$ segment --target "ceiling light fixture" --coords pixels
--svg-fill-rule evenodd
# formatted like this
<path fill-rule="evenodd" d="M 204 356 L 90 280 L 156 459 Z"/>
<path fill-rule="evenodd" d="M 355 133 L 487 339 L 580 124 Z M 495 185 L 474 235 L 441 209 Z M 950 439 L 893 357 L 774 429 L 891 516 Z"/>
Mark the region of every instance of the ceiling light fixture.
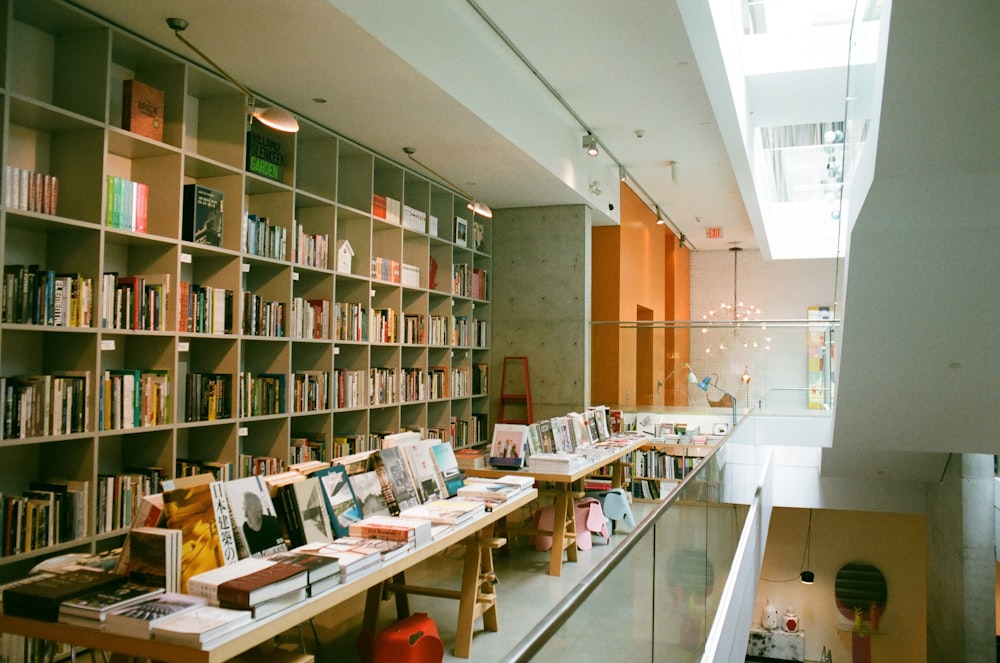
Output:
<path fill-rule="evenodd" d="M 587 135 L 583 136 L 582 143 L 583 148 L 584 148 L 589 156 L 594 157 L 598 156 L 599 152 L 597 140 L 593 135 L 588 133 Z"/>
<path fill-rule="evenodd" d="M 815 574 L 809 569 L 810 563 L 811 533 L 812 510 L 810 508 L 804 554 L 800 572 L 800 579 L 803 584 L 812 585 L 815 579 Z"/>
<path fill-rule="evenodd" d="M 466 206 L 475 215 L 490 219 L 493 218 L 493 213 L 490 207 L 481 201 L 477 201 L 474 197 L 433 169 L 423 163 L 414 156 L 416 148 L 412 147 L 404 147 L 403 150 L 408 158 L 439 179 L 456 191 L 471 201 Z"/>
<path fill-rule="evenodd" d="M 625 182 L 627 179 L 627 172 L 624 166 L 619 164 L 618 168 L 619 172 L 619 178 L 621 182 Z"/>
<path fill-rule="evenodd" d="M 248 110 L 250 116 L 266 126 L 281 132 L 292 133 L 299 131 L 299 124 L 295 117 L 289 112 L 279 107 L 273 106 L 258 106 L 256 95 L 245 86 L 238 82 L 217 64 L 189 41 L 181 34 L 190 24 L 183 18 L 167 18 L 166 22 L 177 38 L 204 60 L 219 74 L 242 92 L 249 99 Z"/>
<path fill-rule="evenodd" d="M 657 204 L 655 211 L 657 221 L 655 222 L 659 225 L 666 225 L 666 222 L 663 217 L 660 207 Z"/>
<path fill-rule="evenodd" d="M 708 322 L 728 323 L 732 328 L 734 337 L 740 337 L 744 348 L 755 348 L 762 347 L 766 350 L 770 349 L 771 338 L 766 336 L 761 340 L 749 337 L 742 333 L 743 328 L 752 325 L 760 320 L 761 309 L 751 305 L 747 305 L 738 299 L 738 257 L 742 249 L 739 245 L 734 243 L 729 250 L 733 253 L 734 260 L 733 289 L 733 295 L 732 304 L 725 302 L 720 303 L 720 310 L 711 310 L 701 318 Z M 717 346 L 718 350 L 726 350 L 725 340 L 721 339 Z M 705 353 L 711 353 L 713 343 L 706 345 Z M 703 327 L 702 334 L 708 334 L 712 327 Z M 760 329 L 766 330 L 766 324 L 760 321 Z"/>

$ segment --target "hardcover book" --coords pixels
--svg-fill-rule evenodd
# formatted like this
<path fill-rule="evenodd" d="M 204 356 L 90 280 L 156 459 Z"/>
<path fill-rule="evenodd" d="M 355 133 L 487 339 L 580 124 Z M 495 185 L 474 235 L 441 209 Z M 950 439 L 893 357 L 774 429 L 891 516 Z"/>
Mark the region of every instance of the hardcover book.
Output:
<path fill-rule="evenodd" d="M 521 424 L 503 424 L 499 423 L 494 425 L 494 433 L 490 451 L 489 462 L 493 467 L 519 468 L 524 466 L 527 448 L 528 426 Z"/>
<path fill-rule="evenodd" d="M 354 510 L 349 511 L 347 515 L 352 523 L 362 518 L 377 515 L 389 515 L 390 511 L 384 494 L 378 472 L 374 470 L 349 475 L 349 480 L 359 508 L 358 512 Z"/>
<path fill-rule="evenodd" d="M 170 529 L 150 527 L 135 527 L 129 533 L 126 542 L 129 553 L 128 561 L 122 572 L 128 576 L 130 581 L 163 589 L 168 592 L 180 592 L 180 584 L 183 532 L 179 529 Z"/>
<path fill-rule="evenodd" d="M 272 564 L 259 570 L 224 581 L 218 586 L 217 597 L 219 606 L 240 609 L 249 609 L 258 604 L 285 594 L 297 589 L 304 589 L 308 583 L 307 568 L 291 563 L 282 562 Z"/>
<path fill-rule="evenodd" d="M 233 527 L 241 557 L 264 557 L 273 553 L 287 550 L 282 526 L 267 488 L 259 475 L 254 475 L 229 481 L 223 483 L 232 515 Z"/>
<path fill-rule="evenodd" d="M 322 488 L 318 478 L 313 475 L 283 486 L 279 489 L 279 498 L 284 501 L 286 524 L 289 530 L 289 538 L 293 548 L 308 543 L 333 541 L 334 536 L 333 527 L 330 520 Z"/>
<path fill-rule="evenodd" d="M 305 568 L 307 572 L 307 580 L 310 585 L 330 576 L 339 575 L 339 561 L 334 557 L 318 555 L 315 551 L 304 548 L 277 553 L 268 556 L 268 560 L 284 564 L 292 564 Z"/>
<path fill-rule="evenodd" d="M 192 576 L 188 582 L 186 593 L 206 598 L 210 605 L 218 605 L 218 589 L 220 585 L 227 581 L 256 572 L 278 563 L 261 558 L 250 557 L 239 560 L 235 563 L 209 570 Z"/>
<path fill-rule="evenodd" d="M 123 80 L 122 128 L 126 130 L 155 140 L 162 141 L 164 124 L 164 92 L 135 79 Z"/>
<path fill-rule="evenodd" d="M 334 538 L 346 535 L 350 522 L 360 518 L 360 507 L 357 501 L 345 468 L 340 465 L 332 465 L 313 472 L 311 476 L 316 477 L 322 488 L 322 492 L 327 508 L 330 521 L 334 531 Z"/>
<path fill-rule="evenodd" d="M 224 202 L 224 194 L 220 191 L 196 184 L 184 184 L 182 240 L 216 246 L 222 246 L 223 236 Z"/>
<path fill-rule="evenodd" d="M 3 593 L 3 608 L 4 614 L 51 622 L 58 621 L 60 603 L 64 601 L 103 589 L 107 590 L 127 582 L 124 576 L 98 571 L 80 569 L 54 574 L 39 581 L 6 588 Z"/>
<path fill-rule="evenodd" d="M 383 495 L 391 515 L 398 515 L 400 511 L 420 503 L 416 487 L 401 450 L 397 447 L 382 448 L 372 455 L 374 467 L 378 475 Z"/>
<path fill-rule="evenodd" d="M 181 565 L 181 591 L 188 591 L 188 580 L 193 576 L 212 569 L 236 562 L 238 558 L 235 536 L 233 532 L 227 499 L 222 483 L 213 481 L 166 491 L 163 495 L 165 520 L 169 528 L 182 530 L 183 550 Z"/>
<path fill-rule="evenodd" d="M 446 442 L 439 442 L 432 446 L 431 450 L 440 481 L 445 487 L 446 493 L 443 497 L 452 497 L 457 493 L 457 489 L 463 484 L 464 474 L 459 466 L 456 454 L 450 443 Z"/>
<path fill-rule="evenodd" d="M 447 489 L 440 477 L 431 447 L 438 445 L 441 441 L 434 439 L 423 439 L 401 441 L 397 446 L 402 452 L 418 493 L 418 498 L 421 503 L 447 497 Z"/>
<path fill-rule="evenodd" d="M 162 588 L 156 588 L 131 582 L 127 582 L 116 587 L 101 590 L 64 601 L 59 608 L 59 620 L 62 621 L 65 615 L 76 616 L 99 621 L 104 621 L 107 614 L 113 610 L 126 607 L 149 599 L 164 592 Z"/>
<path fill-rule="evenodd" d="M 253 618 L 249 611 L 229 609 L 212 606 L 203 606 L 191 611 L 172 616 L 153 626 L 151 630 L 154 640 L 199 647 L 218 639 L 250 623 Z"/>
<path fill-rule="evenodd" d="M 151 629 L 172 616 L 189 612 L 206 605 L 206 598 L 169 592 L 135 604 L 113 610 L 107 614 L 105 620 L 106 632 L 140 638 L 150 639 Z"/>
<path fill-rule="evenodd" d="M 432 523 L 453 525 L 462 524 L 472 519 L 475 515 L 485 512 L 485 503 L 481 501 L 475 501 L 452 498 L 431 501 L 408 509 L 401 513 L 401 517 L 414 518 L 431 521 Z"/>

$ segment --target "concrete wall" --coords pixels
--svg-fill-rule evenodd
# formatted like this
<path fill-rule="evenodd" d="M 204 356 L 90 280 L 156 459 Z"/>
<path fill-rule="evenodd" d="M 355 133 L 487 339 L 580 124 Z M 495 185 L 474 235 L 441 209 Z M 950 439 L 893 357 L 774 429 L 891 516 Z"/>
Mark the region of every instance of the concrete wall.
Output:
<path fill-rule="evenodd" d="M 496 210 L 493 222 L 493 270 L 491 356 L 491 420 L 495 422 L 501 388 L 500 384 L 503 356 L 528 356 L 534 420 L 549 418 L 582 409 L 589 402 L 591 210 L 584 206 L 552 206 L 548 207 Z"/>

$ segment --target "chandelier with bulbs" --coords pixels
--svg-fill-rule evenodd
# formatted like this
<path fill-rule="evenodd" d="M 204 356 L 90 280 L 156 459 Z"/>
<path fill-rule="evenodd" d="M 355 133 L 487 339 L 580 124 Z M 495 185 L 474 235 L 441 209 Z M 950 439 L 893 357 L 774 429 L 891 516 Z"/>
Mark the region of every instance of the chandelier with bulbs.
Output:
<path fill-rule="evenodd" d="M 708 336 L 711 331 L 719 328 L 732 329 L 733 333 L 732 342 L 745 348 L 762 348 L 769 351 L 771 339 L 769 336 L 750 333 L 750 329 L 759 329 L 766 333 L 766 325 L 761 322 L 761 308 L 745 303 L 738 298 L 738 257 L 743 248 L 735 244 L 729 249 L 733 254 L 734 263 L 733 278 L 733 303 L 721 302 L 719 309 L 714 309 L 703 315 L 703 319 L 708 325 L 702 328 L 702 334 L 706 336 L 705 352 L 710 353 L 715 349 L 722 351 L 729 349 L 727 345 L 727 334 L 722 334 L 717 343 Z"/>

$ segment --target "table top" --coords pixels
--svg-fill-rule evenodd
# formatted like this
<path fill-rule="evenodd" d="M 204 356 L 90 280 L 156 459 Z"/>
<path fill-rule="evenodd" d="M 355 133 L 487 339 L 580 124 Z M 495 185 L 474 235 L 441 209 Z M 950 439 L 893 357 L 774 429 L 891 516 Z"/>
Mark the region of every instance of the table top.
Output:
<path fill-rule="evenodd" d="M 620 446 L 606 447 L 611 452 L 600 456 L 594 456 L 590 461 L 575 468 L 569 472 L 538 471 L 531 469 L 529 456 L 529 466 L 521 468 L 473 468 L 464 470 L 468 476 L 491 478 L 499 478 L 505 475 L 521 475 L 534 477 L 537 481 L 547 481 L 559 483 L 571 483 L 581 479 L 610 464 L 622 458 L 629 453 L 643 447 L 650 441 L 644 438 L 630 439 Z"/>
<path fill-rule="evenodd" d="M 153 640 L 122 636 L 86 627 L 40 621 L 0 614 L 0 632 L 26 636 L 166 662 L 187 663 L 221 663 L 304 622 L 317 615 L 360 594 L 477 533 L 484 527 L 493 523 L 537 499 L 537 490 L 531 489 L 510 499 L 435 540 L 373 571 L 347 583 L 340 584 L 315 597 L 311 597 L 282 611 L 259 620 L 254 620 L 244 628 L 234 631 L 227 640 L 210 650 L 205 650 Z"/>

